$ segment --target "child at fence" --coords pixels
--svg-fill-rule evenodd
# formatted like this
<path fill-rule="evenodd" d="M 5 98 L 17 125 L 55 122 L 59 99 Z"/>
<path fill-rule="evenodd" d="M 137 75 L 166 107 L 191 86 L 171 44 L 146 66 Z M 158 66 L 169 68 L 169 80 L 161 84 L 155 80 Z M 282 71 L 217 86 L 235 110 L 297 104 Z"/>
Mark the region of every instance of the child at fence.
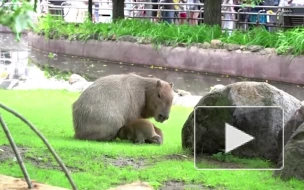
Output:
<path fill-rule="evenodd" d="M 179 20 L 179 24 L 184 24 L 186 22 L 187 14 L 186 9 L 186 5 L 182 5 L 184 4 L 188 1 L 186 0 L 179 0 L 180 5 L 179 6 L 179 10 L 180 10 L 182 11 L 178 13 L 180 14 L 178 14 L 180 18 Z"/>

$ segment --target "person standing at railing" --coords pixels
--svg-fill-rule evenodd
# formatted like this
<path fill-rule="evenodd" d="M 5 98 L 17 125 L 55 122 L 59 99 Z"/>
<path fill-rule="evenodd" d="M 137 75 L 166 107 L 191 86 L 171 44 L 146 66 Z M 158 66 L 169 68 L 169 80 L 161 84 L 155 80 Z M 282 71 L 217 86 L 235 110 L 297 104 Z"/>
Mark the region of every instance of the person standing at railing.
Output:
<path fill-rule="evenodd" d="M 57 7 L 49 9 L 50 13 L 50 14 L 58 16 L 63 16 L 63 7 L 60 5 L 65 2 L 67 1 L 49 1 L 50 4 L 57 6 L 61 6 L 61 7 Z"/>
<path fill-rule="evenodd" d="M 193 25 L 197 25 L 198 23 L 198 19 L 197 21 L 199 14 L 198 9 L 199 11 L 199 6 L 195 4 L 199 4 L 201 2 L 198 0 L 187 0 L 187 3 L 189 3 L 193 5 L 188 5 L 189 12 L 190 14 L 189 13 L 190 24 Z"/>
<path fill-rule="evenodd" d="M 162 8 L 163 6 L 163 10 L 161 12 L 162 19 L 163 21 L 168 23 L 171 24 L 173 23 L 174 15 L 175 11 L 174 9 L 173 0 L 160 0 L 160 3 L 173 3 L 171 4 L 164 5 L 166 4 L 161 5 Z M 168 10 L 169 10 L 171 11 L 166 11 Z M 164 9 L 165 11 L 163 11 Z"/>
<path fill-rule="evenodd" d="M 275 25 L 277 20 L 275 13 L 276 12 L 279 10 L 275 8 L 265 8 L 265 10 L 267 13 L 268 14 L 273 14 L 271 15 L 267 15 L 267 23 L 271 25 Z M 264 1 L 263 5 L 266 6 L 278 6 L 280 0 L 264 0 Z M 267 27 L 269 31 L 274 31 L 275 29 L 275 27 Z"/>
<path fill-rule="evenodd" d="M 153 11 L 151 13 L 152 18 L 152 22 L 157 22 L 158 18 L 157 20 L 157 15 L 158 11 L 156 10 L 160 7 L 159 6 L 158 4 L 153 4 L 152 7 Z M 151 0 L 152 3 L 157 3 L 160 1 L 158 0 Z"/>
<path fill-rule="evenodd" d="M 99 2 L 95 2 L 94 5 L 95 9 L 94 10 L 94 14 L 93 19 L 95 23 L 98 23 L 99 21 Z"/>
<path fill-rule="evenodd" d="M 188 1 L 186 0 L 179 0 L 180 6 L 179 4 L 179 9 L 182 11 L 178 13 L 180 14 L 178 14 L 180 18 L 179 20 L 179 24 L 184 24 L 186 22 L 187 14 L 186 9 L 186 5 L 182 5 L 184 4 Z"/>
<path fill-rule="evenodd" d="M 229 34 L 231 34 L 233 29 L 235 29 L 235 16 L 236 18 L 234 7 L 232 6 L 226 6 L 228 7 L 223 7 L 225 11 L 230 12 L 232 13 L 224 13 L 224 17 L 225 21 L 222 21 L 222 27 L 224 30 L 227 29 Z M 223 3 L 224 4 L 231 5 L 235 5 L 236 1 L 234 0 L 224 0 Z"/>

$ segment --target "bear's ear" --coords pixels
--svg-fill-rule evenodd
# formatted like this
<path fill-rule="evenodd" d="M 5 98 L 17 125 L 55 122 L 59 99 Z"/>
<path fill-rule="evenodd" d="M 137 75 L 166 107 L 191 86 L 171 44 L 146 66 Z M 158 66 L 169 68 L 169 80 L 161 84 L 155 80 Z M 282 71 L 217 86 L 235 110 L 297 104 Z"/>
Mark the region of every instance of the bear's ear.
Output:
<path fill-rule="evenodd" d="M 160 80 L 158 80 L 157 83 L 157 87 L 161 87 L 162 85 Z"/>
<path fill-rule="evenodd" d="M 172 82 L 168 84 L 171 86 L 172 89 L 174 86 L 174 84 Z"/>

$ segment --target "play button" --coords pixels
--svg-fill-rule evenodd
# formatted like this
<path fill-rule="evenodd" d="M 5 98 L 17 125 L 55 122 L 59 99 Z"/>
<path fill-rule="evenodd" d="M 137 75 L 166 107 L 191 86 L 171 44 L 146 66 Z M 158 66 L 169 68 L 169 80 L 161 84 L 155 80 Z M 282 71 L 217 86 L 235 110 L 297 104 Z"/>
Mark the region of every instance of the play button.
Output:
<path fill-rule="evenodd" d="M 240 146 L 241 146 L 246 143 L 253 140 L 254 138 L 254 137 L 243 132 L 230 125 L 226 123 L 225 124 L 225 153 L 227 153 L 231 151 Z"/>

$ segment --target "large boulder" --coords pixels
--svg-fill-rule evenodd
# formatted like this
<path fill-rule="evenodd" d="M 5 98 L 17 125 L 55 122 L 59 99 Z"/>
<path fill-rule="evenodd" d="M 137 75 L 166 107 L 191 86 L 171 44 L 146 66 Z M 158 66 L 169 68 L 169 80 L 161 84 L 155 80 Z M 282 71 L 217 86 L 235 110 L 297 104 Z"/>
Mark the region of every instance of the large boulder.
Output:
<path fill-rule="evenodd" d="M 278 176 L 282 179 L 284 180 L 288 180 L 292 178 L 296 178 L 299 179 L 304 180 L 304 128 L 304 124 L 303 122 L 291 136 L 284 148 L 284 168 L 281 170 L 277 170 L 274 172 L 274 176 Z"/>
<path fill-rule="evenodd" d="M 282 119 L 283 115 L 281 109 L 257 108 L 236 108 L 222 109 L 214 108 L 202 109 L 196 109 L 195 115 L 196 129 L 196 154 L 204 153 L 211 154 L 217 153 L 225 149 L 225 122 L 255 137 L 256 139 L 230 152 L 234 155 L 245 157 L 262 157 L 277 162 L 278 158 L 277 141 L 279 131 L 282 129 L 283 125 Z M 283 91 L 267 83 L 261 82 L 237 82 L 218 89 L 207 94 L 198 102 L 197 106 L 280 106 L 284 111 L 284 124 L 289 120 L 297 109 L 301 106 L 301 102 L 294 97 Z M 182 128 L 182 147 L 194 151 L 194 113 L 192 112 Z"/>
<path fill-rule="evenodd" d="M 304 106 L 302 105 L 299 109 L 295 111 L 294 115 L 289 119 L 284 128 L 284 142 L 282 136 L 283 129 L 282 128 L 279 132 L 278 139 L 278 150 L 279 156 L 278 165 L 281 165 L 282 163 L 282 147 L 284 147 L 286 145 L 290 138 L 294 133 L 304 122 Z"/>

